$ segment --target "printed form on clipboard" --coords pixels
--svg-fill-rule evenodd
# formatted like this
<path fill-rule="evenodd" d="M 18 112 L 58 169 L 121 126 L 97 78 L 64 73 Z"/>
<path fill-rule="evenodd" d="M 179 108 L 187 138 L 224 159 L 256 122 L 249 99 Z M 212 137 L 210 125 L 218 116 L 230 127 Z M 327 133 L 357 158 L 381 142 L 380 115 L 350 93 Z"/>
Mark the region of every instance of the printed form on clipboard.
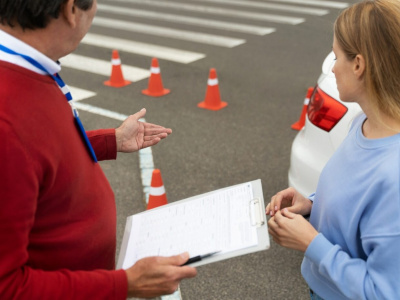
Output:
<path fill-rule="evenodd" d="M 218 253 L 212 256 L 190 265 L 198 266 L 254 252 L 268 249 L 270 245 L 261 183 L 260 179 L 253 181 L 236 185 L 171 203 L 166 205 L 133 215 L 127 218 L 125 230 L 118 261 L 117 268 L 127 269 L 144 257 L 153 256 L 167 256 L 176 255 L 187 251 L 191 257 L 218 251 Z"/>

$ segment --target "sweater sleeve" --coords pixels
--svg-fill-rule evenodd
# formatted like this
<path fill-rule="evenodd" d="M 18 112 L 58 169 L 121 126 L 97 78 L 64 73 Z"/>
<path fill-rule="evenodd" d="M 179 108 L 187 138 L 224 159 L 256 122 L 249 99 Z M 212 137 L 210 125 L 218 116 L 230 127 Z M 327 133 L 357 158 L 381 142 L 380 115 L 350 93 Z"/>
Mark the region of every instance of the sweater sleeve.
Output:
<path fill-rule="evenodd" d="M 95 152 L 96 156 L 99 161 L 106 160 L 111 160 L 116 159 L 117 155 L 117 147 L 116 142 L 115 129 L 102 129 L 98 130 L 94 130 L 86 132 L 90 142 Z"/>
<path fill-rule="evenodd" d="M 30 232 L 35 221 L 35 216 L 40 189 L 39 177 L 29 154 L 9 124 L 0 122 L 0 223 L 0 236 L 2 241 L 0 245 L 0 298 L 5 299 L 82 299 L 126 299 L 127 293 L 127 280 L 125 271 L 121 270 L 115 271 L 98 270 L 88 271 L 54 270 L 42 270 L 37 268 L 33 269 L 28 265 L 29 257 L 29 240 Z"/>
<path fill-rule="evenodd" d="M 331 243 L 320 233 L 311 243 L 306 251 L 305 256 L 318 266 L 319 273 L 325 278 L 319 283 L 327 282 L 334 285 L 344 295 L 349 299 L 399 299 L 400 293 L 398 286 L 398 281 L 400 277 L 400 257 L 398 254 L 400 251 L 400 235 L 392 235 L 376 237 L 362 238 L 363 248 L 372 250 L 366 260 L 359 258 L 353 258 L 338 246 Z"/>
<path fill-rule="evenodd" d="M 315 197 L 315 193 L 312 193 L 312 194 L 308 196 L 308 199 L 313 202 L 314 202 Z"/>

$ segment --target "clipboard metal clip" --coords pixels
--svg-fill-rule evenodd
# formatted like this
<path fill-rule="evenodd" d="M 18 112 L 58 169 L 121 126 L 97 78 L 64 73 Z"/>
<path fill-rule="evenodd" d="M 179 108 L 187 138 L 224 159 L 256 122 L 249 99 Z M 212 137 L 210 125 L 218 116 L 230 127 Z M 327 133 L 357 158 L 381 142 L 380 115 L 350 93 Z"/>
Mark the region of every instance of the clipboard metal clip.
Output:
<path fill-rule="evenodd" d="M 249 211 L 250 215 L 251 225 L 254 226 L 260 227 L 261 226 L 265 224 L 263 212 L 262 202 L 259 198 L 255 198 L 249 202 Z"/>

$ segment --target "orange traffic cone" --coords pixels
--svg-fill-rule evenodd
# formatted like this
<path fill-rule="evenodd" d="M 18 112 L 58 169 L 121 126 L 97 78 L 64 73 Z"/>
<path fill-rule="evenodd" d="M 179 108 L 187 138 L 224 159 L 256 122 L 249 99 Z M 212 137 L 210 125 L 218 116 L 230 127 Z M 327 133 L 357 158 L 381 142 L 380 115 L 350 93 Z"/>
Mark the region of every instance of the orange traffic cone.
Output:
<path fill-rule="evenodd" d="M 153 169 L 151 184 L 147 209 L 150 209 L 158 207 L 168 203 L 167 200 L 165 190 L 162 179 L 160 170 L 159 169 L 155 169 L 154 171 Z"/>
<path fill-rule="evenodd" d="M 111 75 L 109 80 L 104 82 L 105 85 L 113 87 L 117 87 L 117 88 L 125 86 L 131 83 L 130 81 L 124 80 L 122 72 L 121 63 L 118 52 L 117 50 L 113 50 L 112 53 L 112 61 L 111 59 L 112 68 Z"/>
<path fill-rule="evenodd" d="M 308 104 L 309 104 L 310 98 L 314 90 L 314 88 L 313 87 L 309 87 L 307 91 L 306 98 L 305 97 L 303 108 L 300 117 L 298 121 L 291 125 L 291 128 L 296 130 L 300 130 L 304 127 L 305 123 L 306 116 Z"/>
<path fill-rule="evenodd" d="M 199 103 L 198 107 L 211 110 L 219 110 L 227 106 L 227 102 L 225 102 L 221 101 L 216 70 L 213 68 L 210 70 L 207 89 L 205 99 L 204 101 Z"/>
<path fill-rule="evenodd" d="M 158 97 L 168 94 L 171 91 L 168 89 L 164 89 L 163 87 L 160 70 L 157 58 L 153 58 L 152 60 L 151 67 L 150 72 L 151 70 L 151 75 L 149 79 L 148 88 L 149 89 L 142 90 L 142 93 L 149 96 Z"/>

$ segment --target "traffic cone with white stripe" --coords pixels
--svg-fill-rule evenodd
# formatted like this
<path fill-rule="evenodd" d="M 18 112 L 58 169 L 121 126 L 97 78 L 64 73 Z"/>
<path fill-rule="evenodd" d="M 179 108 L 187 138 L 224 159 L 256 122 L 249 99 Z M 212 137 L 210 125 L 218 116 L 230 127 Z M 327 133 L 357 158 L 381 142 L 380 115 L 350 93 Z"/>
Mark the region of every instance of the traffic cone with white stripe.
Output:
<path fill-rule="evenodd" d="M 227 102 L 225 102 L 221 101 L 216 71 L 213 67 L 210 70 L 207 89 L 205 98 L 203 102 L 198 103 L 198 107 L 211 110 L 219 110 L 227 106 Z"/>
<path fill-rule="evenodd" d="M 296 130 L 300 130 L 304 127 L 305 123 L 306 115 L 309 102 L 314 89 L 313 87 L 309 87 L 307 91 L 306 97 L 304 101 L 303 108 L 300 117 L 298 121 L 291 125 L 291 128 Z"/>
<path fill-rule="evenodd" d="M 165 190 L 162 179 L 160 170 L 159 169 L 155 169 L 154 171 L 153 169 L 151 184 L 147 209 L 150 209 L 158 207 L 164 205 L 168 203 L 167 200 Z"/>
<path fill-rule="evenodd" d="M 167 94 L 170 93 L 170 89 L 164 89 L 161 76 L 160 69 L 157 58 L 153 58 L 152 60 L 151 67 L 150 69 L 151 73 L 148 84 L 148 88 L 142 91 L 143 94 L 154 97 L 159 97 Z"/>
<path fill-rule="evenodd" d="M 123 74 L 122 71 L 121 62 L 118 51 L 113 49 L 112 53 L 112 57 L 111 62 L 112 66 L 111 75 L 109 80 L 104 82 L 105 85 L 118 88 L 121 87 L 125 86 L 131 83 L 130 81 L 124 80 Z"/>

